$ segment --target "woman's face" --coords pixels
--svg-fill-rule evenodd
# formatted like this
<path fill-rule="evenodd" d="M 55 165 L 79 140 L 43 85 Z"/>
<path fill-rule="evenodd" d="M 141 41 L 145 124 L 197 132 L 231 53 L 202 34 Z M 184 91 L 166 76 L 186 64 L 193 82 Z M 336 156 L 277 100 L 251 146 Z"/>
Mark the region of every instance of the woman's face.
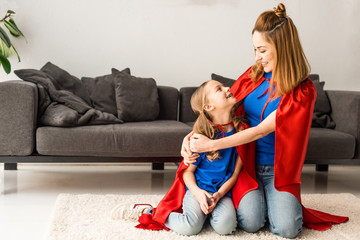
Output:
<path fill-rule="evenodd" d="M 267 41 L 262 33 L 255 31 L 253 34 L 253 42 L 255 54 L 255 58 L 256 62 L 260 62 L 261 63 L 263 67 L 265 72 L 269 72 L 273 71 L 275 64 L 275 58 L 276 60 L 275 53 L 275 47 Z"/>

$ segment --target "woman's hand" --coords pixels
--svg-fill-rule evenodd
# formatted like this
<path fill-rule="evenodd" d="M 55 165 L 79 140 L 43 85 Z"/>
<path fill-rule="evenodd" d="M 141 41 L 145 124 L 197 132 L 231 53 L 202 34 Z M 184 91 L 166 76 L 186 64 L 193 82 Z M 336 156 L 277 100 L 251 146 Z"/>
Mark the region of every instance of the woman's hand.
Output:
<path fill-rule="evenodd" d="M 181 149 L 181 155 L 184 159 L 184 163 L 187 167 L 190 164 L 195 163 L 197 158 L 199 157 L 199 154 L 195 153 L 193 153 L 190 149 L 190 138 L 194 133 L 192 132 L 186 136 L 183 141 Z"/>
<path fill-rule="evenodd" d="M 200 134 L 194 133 L 190 138 L 190 150 L 194 152 L 205 152 L 214 151 L 214 149 L 211 149 L 211 144 L 213 140 L 211 140 L 205 136 Z"/>
<path fill-rule="evenodd" d="M 211 203 L 213 200 L 213 196 L 206 191 L 200 189 L 200 190 L 196 192 L 195 197 L 199 203 L 201 209 L 206 215 L 210 213 L 212 211 L 209 211 L 209 209 L 208 200 L 209 198 Z"/>

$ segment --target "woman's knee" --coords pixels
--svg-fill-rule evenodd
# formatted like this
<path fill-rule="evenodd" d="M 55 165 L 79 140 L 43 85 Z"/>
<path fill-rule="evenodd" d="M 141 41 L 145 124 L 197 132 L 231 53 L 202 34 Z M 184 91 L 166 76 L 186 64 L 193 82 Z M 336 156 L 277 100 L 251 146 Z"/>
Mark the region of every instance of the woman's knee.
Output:
<path fill-rule="evenodd" d="M 240 220 L 238 218 L 238 224 L 239 228 L 245 231 L 250 233 L 254 233 L 258 231 L 265 226 L 265 221 L 262 219 L 258 217 L 257 218 L 251 217 L 253 218 L 246 218 L 246 217 Z"/>
<path fill-rule="evenodd" d="M 243 229 L 244 231 L 252 233 L 256 232 L 265 226 L 266 220 L 266 208 L 265 203 L 261 198 L 259 199 L 255 199 L 258 201 L 249 202 L 250 199 L 244 199 L 241 201 L 237 210 L 237 220 L 239 228 Z"/>
<path fill-rule="evenodd" d="M 302 231 L 302 225 L 295 221 L 288 221 L 287 223 L 283 223 L 278 225 L 278 226 L 273 227 L 272 232 L 275 234 L 284 238 L 296 238 Z"/>
<path fill-rule="evenodd" d="M 280 217 L 277 219 L 272 219 L 270 222 L 270 230 L 276 235 L 286 238 L 294 238 L 298 236 L 302 231 L 303 220 L 302 216 L 302 212 L 301 211 L 294 215 L 290 214 L 285 216 Z"/>

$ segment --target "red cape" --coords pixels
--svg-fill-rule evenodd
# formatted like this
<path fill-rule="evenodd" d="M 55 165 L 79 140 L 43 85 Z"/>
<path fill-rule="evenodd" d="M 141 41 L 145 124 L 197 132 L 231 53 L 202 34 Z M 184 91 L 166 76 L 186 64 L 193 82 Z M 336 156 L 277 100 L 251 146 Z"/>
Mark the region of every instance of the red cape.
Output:
<path fill-rule="evenodd" d="M 316 97 L 316 90 L 311 80 L 307 79 L 291 92 L 281 97 L 276 117 L 275 144 L 275 186 L 278 191 L 286 191 L 292 194 L 301 202 L 300 189 L 302 168 L 305 158 L 310 129 L 313 110 Z M 164 225 L 170 213 L 174 211 L 182 212 L 182 201 L 186 191 L 182 177 L 183 171 L 188 167 L 182 162 L 177 171 L 175 179 L 173 184 L 168 192 L 159 203 L 153 214 L 143 214 L 139 219 L 140 224 L 136 226 L 137 228 L 157 230 L 165 229 L 170 230 Z M 237 208 L 243 196 L 258 187 L 256 180 L 255 165 L 255 142 L 236 147 L 242 161 L 243 166 L 236 183 L 232 191 L 234 206 Z M 331 228 L 332 224 L 336 223 L 340 223 L 348 221 L 348 217 L 336 216 L 303 207 L 303 226 L 321 231 Z M 238 101 L 242 100 L 266 79 L 260 79 L 255 85 L 249 76 L 251 69 L 250 67 L 234 84 L 231 89 L 232 92 Z M 243 106 L 241 106 L 238 112 L 244 114 Z"/>

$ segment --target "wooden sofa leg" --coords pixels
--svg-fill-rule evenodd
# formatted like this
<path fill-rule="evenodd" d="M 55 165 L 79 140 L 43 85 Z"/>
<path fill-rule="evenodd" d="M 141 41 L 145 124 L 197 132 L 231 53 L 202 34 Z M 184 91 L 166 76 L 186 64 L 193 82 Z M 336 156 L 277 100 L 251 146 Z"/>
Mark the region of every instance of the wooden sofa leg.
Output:
<path fill-rule="evenodd" d="M 152 163 L 152 170 L 164 170 L 164 163 L 161 163 L 156 162 Z"/>
<path fill-rule="evenodd" d="M 327 172 L 328 170 L 328 165 L 321 164 L 317 164 L 316 167 L 316 171 L 320 171 Z"/>
<path fill-rule="evenodd" d="M 4 170 L 17 170 L 17 163 L 4 163 Z"/>

